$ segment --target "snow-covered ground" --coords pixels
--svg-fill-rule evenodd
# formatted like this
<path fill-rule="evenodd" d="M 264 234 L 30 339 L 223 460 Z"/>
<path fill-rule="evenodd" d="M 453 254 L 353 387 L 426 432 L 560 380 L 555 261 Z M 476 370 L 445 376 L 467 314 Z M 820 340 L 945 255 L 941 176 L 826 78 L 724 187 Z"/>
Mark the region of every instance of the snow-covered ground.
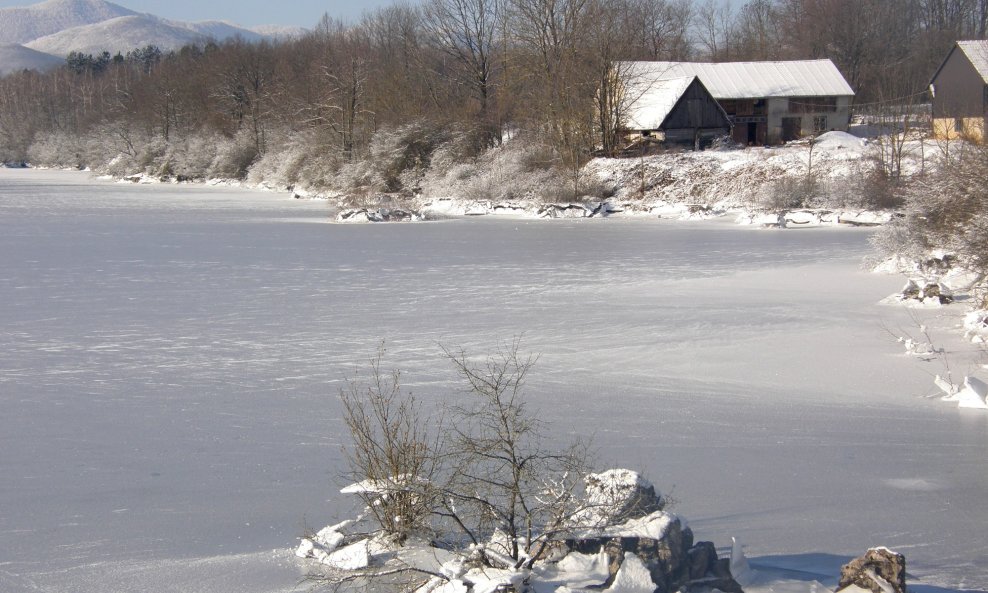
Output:
<path fill-rule="evenodd" d="M 904 354 L 894 338 L 922 321 L 962 367 L 975 364 L 977 348 L 962 339 L 958 313 L 878 304 L 903 285 L 903 278 L 866 273 L 859 266 L 871 231 L 849 227 L 795 232 L 738 227 L 731 219 L 700 224 L 638 219 L 544 221 L 482 218 L 419 224 L 334 225 L 324 202 L 229 188 L 103 183 L 79 173 L 0 169 L 0 592 L 275 592 L 305 588 L 291 550 L 303 532 L 352 515 L 339 489 L 341 425 L 337 393 L 342 379 L 374 354 L 382 338 L 411 390 L 428 402 L 457 387 L 436 342 L 484 353 L 498 340 L 524 333 L 524 347 L 542 355 L 527 389 L 558 434 L 592 433 L 605 466 L 633 467 L 680 502 L 672 510 L 688 519 L 697 536 L 727 547 L 736 535 L 757 572 L 749 591 L 810 591 L 813 579 L 832 585 L 843 562 L 878 544 L 906 554 L 914 591 L 988 590 L 988 546 L 984 537 L 988 414 L 932 400 L 935 365 Z"/>

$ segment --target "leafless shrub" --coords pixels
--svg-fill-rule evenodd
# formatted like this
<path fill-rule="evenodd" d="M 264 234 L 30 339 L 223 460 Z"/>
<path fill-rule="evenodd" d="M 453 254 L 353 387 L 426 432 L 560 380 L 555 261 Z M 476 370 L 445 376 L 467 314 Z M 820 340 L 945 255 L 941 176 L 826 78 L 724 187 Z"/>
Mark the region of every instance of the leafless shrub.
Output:
<path fill-rule="evenodd" d="M 450 549 L 470 552 L 482 565 L 502 567 L 531 566 L 572 523 L 572 518 L 587 505 L 578 495 L 590 456 L 587 444 L 581 440 L 560 451 L 546 445 L 545 426 L 534 411 L 528 408 L 523 394 L 525 382 L 538 357 L 520 354 L 520 340 L 502 344 L 487 357 L 475 358 L 460 350 L 443 347 L 443 352 L 466 386 L 442 414 L 426 413 L 415 398 L 400 389 L 400 372 L 383 370 L 381 353 L 372 361 L 367 382 L 350 381 L 341 395 L 344 406 L 344 420 L 352 440 L 345 450 L 349 467 L 348 477 L 357 484 L 349 489 L 361 496 L 382 532 L 400 540 L 416 532 Z"/>
<path fill-rule="evenodd" d="M 799 208 L 810 207 L 819 198 L 821 187 L 817 179 L 811 175 L 797 177 L 783 176 L 771 181 L 766 184 L 766 193 L 762 195 L 761 206 L 771 211 L 784 211 Z"/>
<path fill-rule="evenodd" d="M 209 175 L 214 178 L 231 179 L 245 179 L 250 168 L 260 154 L 255 141 L 251 134 L 243 130 L 232 139 L 219 145 L 209 168 Z"/>
<path fill-rule="evenodd" d="M 370 373 L 366 383 L 354 379 L 349 381 L 340 395 L 344 410 L 344 420 L 352 441 L 344 450 L 349 467 L 348 477 L 358 485 L 356 493 L 361 497 L 384 533 L 401 539 L 427 526 L 435 503 L 433 477 L 439 458 L 432 440 L 442 425 L 424 414 L 418 401 L 410 393 L 401 391 L 399 370 L 386 371 L 381 367 L 384 351 L 382 347 L 370 364 Z"/>
<path fill-rule="evenodd" d="M 856 182 L 853 188 L 856 199 L 853 205 L 871 209 L 891 209 L 900 207 L 903 202 L 900 184 L 885 174 L 883 170 L 877 168 L 870 171 L 865 171 L 856 177 Z"/>

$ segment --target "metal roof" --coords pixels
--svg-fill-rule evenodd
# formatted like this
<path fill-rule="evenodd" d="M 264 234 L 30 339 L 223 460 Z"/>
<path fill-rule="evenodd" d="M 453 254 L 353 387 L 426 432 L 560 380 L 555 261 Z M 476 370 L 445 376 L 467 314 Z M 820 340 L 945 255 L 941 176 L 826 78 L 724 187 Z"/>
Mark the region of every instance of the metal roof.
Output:
<path fill-rule="evenodd" d="M 656 80 L 697 76 L 715 99 L 751 99 L 773 97 L 832 96 L 853 96 L 854 92 L 830 59 L 798 61 L 701 63 L 693 62 L 621 62 L 619 68 L 625 80 L 651 79 Z"/>
<path fill-rule="evenodd" d="M 622 104 L 627 120 L 625 124 L 628 129 L 639 130 L 655 130 L 660 129 L 663 123 L 696 76 L 684 77 L 660 80 L 635 80 L 625 86 L 622 95 Z"/>
<path fill-rule="evenodd" d="M 988 41 L 984 40 L 965 40 L 956 42 L 958 46 L 983 79 L 984 82 L 988 83 Z"/>

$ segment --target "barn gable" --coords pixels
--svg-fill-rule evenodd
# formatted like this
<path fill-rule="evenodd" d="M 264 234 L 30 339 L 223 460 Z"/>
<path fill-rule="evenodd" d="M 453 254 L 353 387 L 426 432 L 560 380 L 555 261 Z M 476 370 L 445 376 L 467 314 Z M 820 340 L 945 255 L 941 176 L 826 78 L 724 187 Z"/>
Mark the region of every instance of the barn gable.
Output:
<path fill-rule="evenodd" d="M 933 132 L 936 137 L 945 139 L 963 137 L 977 141 L 984 140 L 985 118 L 988 113 L 988 40 L 957 41 L 932 77 L 930 84 L 933 125 Z"/>

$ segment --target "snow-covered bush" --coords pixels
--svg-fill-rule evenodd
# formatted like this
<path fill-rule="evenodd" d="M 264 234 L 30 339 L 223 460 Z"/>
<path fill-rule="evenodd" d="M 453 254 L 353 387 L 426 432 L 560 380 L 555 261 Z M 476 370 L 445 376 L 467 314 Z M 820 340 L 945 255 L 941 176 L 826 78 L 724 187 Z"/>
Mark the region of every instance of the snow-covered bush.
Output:
<path fill-rule="evenodd" d="M 267 152 L 251 166 L 247 178 L 249 182 L 270 187 L 283 188 L 300 186 L 308 188 L 324 189 L 335 174 L 339 171 L 340 159 L 320 146 L 313 134 L 296 134 L 280 145 L 269 145 Z"/>
<path fill-rule="evenodd" d="M 29 161 L 43 166 L 83 168 L 89 165 L 85 153 L 85 142 L 83 138 L 77 135 L 60 132 L 53 132 L 38 135 L 28 149 L 27 154 Z"/>
<path fill-rule="evenodd" d="M 392 133 L 378 132 L 370 144 L 367 160 L 371 166 L 370 174 L 374 188 L 383 191 L 392 192 L 417 190 L 423 177 L 430 167 L 433 154 L 439 146 L 450 140 L 450 130 L 444 126 L 422 121 L 400 127 Z"/>
<path fill-rule="evenodd" d="M 988 167 L 988 148 L 972 147 L 964 156 L 945 163 L 934 172 L 910 181 L 904 188 L 906 203 L 904 217 L 881 229 L 874 240 L 875 245 L 887 255 L 907 255 L 919 262 L 928 259 L 930 254 L 936 251 L 952 254 L 958 267 L 964 268 L 983 278 L 988 277 L 988 186 L 985 182 L 984 172 Z"/>
<path fill-rule="evenodd" d="M 166 153 L 164 162 L 159 170 L 162 175 L 174 176 L 180 179 L 203 179 L 208 176 L 213 159 L 216 155 L 220 146 L 224 144 L 226 140 L 221 136 L 214 134 L 205 135 L 197 134 L 181 140 L 172 142 Z"/>
<path fill-rule="evenodd" d="M 208 173 L 210 177 L 224 179 L 245 179 L 249 169 L 258 156 L 258 150 L 253 138 L 249 132 L 242 131 L 235 136 L 218 144 L 216 153 L 209 166 Z"/>
<path fill-rule="evenodd" d="M 888 177 L 880 167 L 876 165 L 872 167 L 860 166 L 851 178 L 850 189 L 852 200 L 846 205 L 875 210 L 884 210 L 902 207 L 903 201 L 900 183 Z"/>
<path fill-rule="evenodd" d="M 768 183 L 761 204 L 762 208 L 772 211 L 777 212 L 800 208 L 812 207 L 820 201 L 821 185 L 815 176 L 810 175 L 797 177 L 783 176 Z"/>
<path fill-rule="evenodd" d="M 429 197 L 457 197 L 479 202 L 527 201 L 537 204 L 601 199 L 612 196 L 615 190 L 613 184 L 602 180 L 593 172 L 580 172 L 574 179 L 573 172 L 563 171 L 557 167 L 559 161 L 545 145 L 522 138 L 514 138 L 504 144 L 487 150 L 468 163 L 453 162 L 449 167 L 434 167 L 423 180 L 421 192 Z"/>

